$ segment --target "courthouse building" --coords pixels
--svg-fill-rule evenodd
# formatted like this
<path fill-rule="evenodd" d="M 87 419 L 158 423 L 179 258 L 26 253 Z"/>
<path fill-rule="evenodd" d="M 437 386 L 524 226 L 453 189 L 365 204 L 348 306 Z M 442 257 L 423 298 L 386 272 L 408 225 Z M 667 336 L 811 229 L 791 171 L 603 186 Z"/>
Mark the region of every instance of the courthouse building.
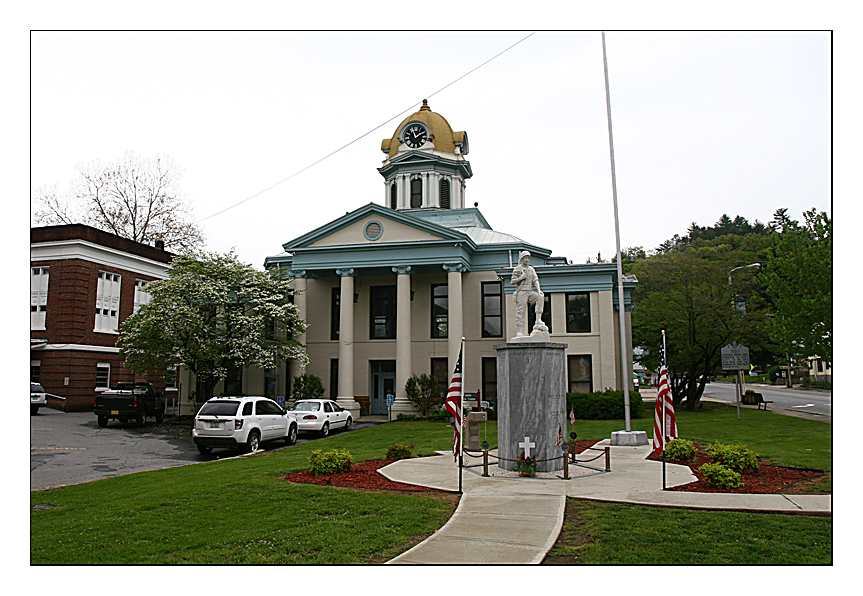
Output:
<path fill-rule="evenodd" d="M 424 103 L 420 110 L 406 118 L 380 146 L 386 157 L 378 170 L 383 178 L 382 200 L 368 204 L 283 244 L 284 252 L 267 258 L 264 267 L 285 270 L 301 293 L 294 299 L 309 328 L 299 339 L 306 347 L 312 362 L 303 372 L 290 362 L 270 371 L 245 371 L 240 382 L 245 392 L 290 396 L 290 379 L 305 371 L 322 378 L 328 396 L 358 416 L 387 414 L 386 395 L 395 395 L 393 414 L 412 411 L 403 387 L 412 374 L 431 373 L 446 382 L 455 365 L 463 336 L 465 340 L 464 371 L 465 390 L 493 403 L 496 398 L 496 346 L 515 336 L 515 315 L 510 278 L 520 251 L 529 250 L 545 296 L 544 319 L 553 342 L 566 344 L 568 390 L 583 392 L 621 387 L 632 382 L 632 374 L 622 375 L 618 308 L 631 309 L 631 296 L 638 280 L 626 276 L 623 300 L 618 296 L 616 264 L 572 264 L 548 248 L 492 228 L 479 209 L 466 198 L 466 181 L 472 177 L 467 133 L 453 131 L 448 122 Z M 626 370 L 631 372 L 631 336 L 627 331 Z"/>

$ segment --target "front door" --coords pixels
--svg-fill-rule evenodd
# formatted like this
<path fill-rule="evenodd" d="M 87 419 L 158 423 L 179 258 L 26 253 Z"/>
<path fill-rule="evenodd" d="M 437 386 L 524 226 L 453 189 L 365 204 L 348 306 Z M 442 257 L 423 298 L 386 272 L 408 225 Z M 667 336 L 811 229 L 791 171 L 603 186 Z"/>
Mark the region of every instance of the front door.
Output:
<path fill-rule="evenodd" d="M 387 395 L 395 395 L 395 361 L 378 361 L 372 363 L 372 394 L 370 397 L 370 415 L 388 415 Z"/>

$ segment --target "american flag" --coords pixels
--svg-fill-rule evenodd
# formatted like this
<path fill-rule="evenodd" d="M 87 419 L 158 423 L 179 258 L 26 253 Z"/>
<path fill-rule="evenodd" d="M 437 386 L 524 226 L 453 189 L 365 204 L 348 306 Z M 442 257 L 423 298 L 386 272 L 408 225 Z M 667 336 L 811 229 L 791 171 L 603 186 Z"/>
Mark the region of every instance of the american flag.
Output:
<path fill-rule="evenodd" d="M 664 447 L 670 440 L 678 438 L 678 433 L 674 411 L 673 399 L 668 376 L 664 338 L 663 336 L 663 344 L 660 349 L 659 358 L 659 378 L 655 411 L 655 420 L 653 442 L 653 452 L 663 451 Z M 663 426 L 663 405 L 664 404 L 665 423 Z"/>
<path fill-rule="evenodd" d="M 574 407 L 571 411 L 569 416 L 571 424 L 575 425 L 575 422 Z"/>
<path fill-rule="evenodd" d="M 559 428 L 557 436 L 556 445 L 559 446 L 561 445 L 563 441 L 564 435 L 562 428 L 562 427 L 559 423 Z"/>
<path fill-rule="evenodd" d="M 462 372 L 462 354 L 460 349 L 459 355 L 445 401 L 445 407 L 455 419 L 453 451 L 454 458 L 457 458 L 460 453 L 461 436 L 463 423 L 462 417 L 461 406 Z"/>

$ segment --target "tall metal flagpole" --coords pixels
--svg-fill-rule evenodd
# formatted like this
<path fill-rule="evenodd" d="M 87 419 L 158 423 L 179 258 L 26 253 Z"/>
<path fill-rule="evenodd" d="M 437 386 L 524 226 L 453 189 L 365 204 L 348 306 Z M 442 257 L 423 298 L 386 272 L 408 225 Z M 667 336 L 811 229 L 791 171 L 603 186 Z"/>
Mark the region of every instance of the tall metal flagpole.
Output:
<path fill-rule="evenodd" d="M 625 413 L 625 428 L 627 432 L 631 431 L 629 380 L 632 372 L 627 373 L 627 353 L 624 298 L 621 248 L 619 226 L 618 205 L 614 154 L 608 71 L 606 50 L 605 35 L 603 30 L 602 35 L 603 61 L 604 65 L 608 128 L 612 179 L 617 258 L 618 296 L 622 381 L 624 393 Z"/>
<path fill-rule="evenodd" d="M 662 400 L 662 414 L 661 437 L 663 472 L 663 490 L 666 490 L 666 462 L 665 451 L 666 429 L 666 403 L 667 401 L 663 395 Z M 662 348 L 667 372 L 668 353 L 667 355 L 665 330 L 662 330 Z"/>
<path fill-rule="evenodd" d="M 461 424 L 461 428 L 459 428 L 459 494 L 462 494 L 462 480 L 464 441 L 464 431 L 465 425 L 463 424 L 464 418 L 464 398 L 465 376 L 465 355 L 464 351 L 465 343 L 465 337 L 462 337 L 460 350 L 461 360 L 461 382 L 459 406 L 460 415 L 460 419 L 457 423 Z"/>

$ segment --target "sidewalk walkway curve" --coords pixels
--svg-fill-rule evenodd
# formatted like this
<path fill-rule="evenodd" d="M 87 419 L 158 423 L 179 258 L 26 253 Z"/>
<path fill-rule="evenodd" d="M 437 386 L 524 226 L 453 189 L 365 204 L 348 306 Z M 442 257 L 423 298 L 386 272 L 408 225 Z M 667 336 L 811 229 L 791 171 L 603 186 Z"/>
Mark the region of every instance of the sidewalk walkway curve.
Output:
<path fill-rule="evenodd" d="M 650 445 L 634 447 L 613 446 L 606 440 L 596 444 L 597 448 L 611 447 L 611 472 L 593 464 L 570 466 L 570 480 L 564 480 L 562 471 L 531 478 L 513 477 L 489 463 L 490 477 L 482 477 L 482 467 L 467 467 L 462 470 L 462 497 L 451 519 L 434 534 L 418 545 L 391 560 L 387 564 L 539 564 L 556 541 L 562 527 L 566 497 L 659 506 L 832 515 L 832 495 L 810 495 L 700 493 L 663 490 L 662 463 L 645 459 L 651 450 Z M 450 453 L 431 457 L 400 460 L 379 471 L 394 481 L 452 491 L 459 490 L 459 470 Z M 666 486 L 671 487 L 697 480 L 687 466 L 666 463 Z"/>

